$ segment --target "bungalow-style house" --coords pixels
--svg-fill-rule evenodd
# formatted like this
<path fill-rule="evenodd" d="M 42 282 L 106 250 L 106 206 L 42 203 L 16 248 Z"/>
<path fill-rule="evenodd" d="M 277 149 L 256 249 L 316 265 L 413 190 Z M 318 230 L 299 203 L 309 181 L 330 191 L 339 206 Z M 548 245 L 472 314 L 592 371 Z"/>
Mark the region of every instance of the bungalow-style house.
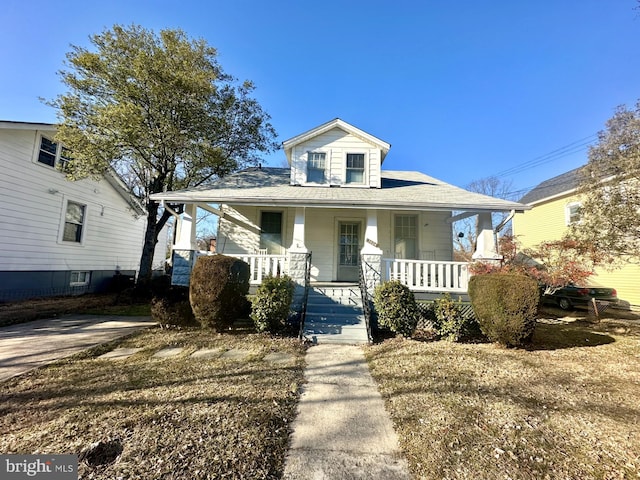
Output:
<path fill-rule="evenodd" d="M 6 301 L 45 296 L 74 294 L 101 291 L 108 288 L 116 275 L 122 278 L 135 275 L 139 267 L 146 223 L 145 210 L 115 173 L 106 174 L 100 181 L 88 179 L 73 182 L 66 179 L 64 173 L 65 163 L 71 160 L 66 148 L 54 141 L 55 124 L 0 121 L 0 164 L 3 172 L 0 178 L 0 200 L 5 208 L 0 223 L 0 301 Z M 154 265 L 163 269 L 166 250 L 159 242 Z"/>
<path fill-rule="evenodd" d="M 581 167 L 542 182 L 521 198 L 520 202 L 532 207 L 522 215 L 516 216 L 513 221 L 513 231 L 524 248 L 534 247 L 544 241 L 561 239 L 571 223 L 579 221 L 580 217 L 580 198 L 577 192 L 580 180 L 579 176 Z M 640 263 L 630 263 L 621 268 L 609 271 L 603 268 L 597 268 L 594 275 L 589 280 L 590 286 L 603 286 L 615 288 L 621 301 L 622 305 L 640 307 Z"/>
<path fill-rule="evenodd" d="M 469 274 L 467 263 L 453 261 L 452 223 L 458 219 L 477 215 L 479 232 L 474 259 L 494 260 L 498 258 L 491 213 L 499 211 L 518 212 L 529 208 L 521 204 L 470 192 L 416 171 L 386 171 L 381 168 L 391 145 L 337 118 L 283 142 L 283 148 L 290 168 L 250 168 L 227 176 L 210 185 L 153 195 L 152 199 L 162 202 L 167 208 L 176 203 L 186 205 L 179 219 L 173 249 L 173 284 L 188 285 L 190 270 L 197 256 L 208 252 L 196 252 L 195 221 L 197 207 L 219 215 L 216 252 L 242 258 L 251 265 L 251 284 L 259 284 L 264 274 L 287 273 L 301 286 L 316 285 L 309 300 L 304 334 L 314 337 L 346 331 L 363 323 L 343 311 L 336 313 L 339 304 L 349 308 L 357 303 L 356 297 L 369 297 L 376 283 L 390 279 L 400 280 L 418 295 L 437 295 L 447 292 L 466 294 Z M 312 306 L 325 304 L 329 296 L 332 314 L 325 309 L 314 310 L 314 315 L 308 314 Z M 344 341 L 363 341 L 356 334 Z"/>

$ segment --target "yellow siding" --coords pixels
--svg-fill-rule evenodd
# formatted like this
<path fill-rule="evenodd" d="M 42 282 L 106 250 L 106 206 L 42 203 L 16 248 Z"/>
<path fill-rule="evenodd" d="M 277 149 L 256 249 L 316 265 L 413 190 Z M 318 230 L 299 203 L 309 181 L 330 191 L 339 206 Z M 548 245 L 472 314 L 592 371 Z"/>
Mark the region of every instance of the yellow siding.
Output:
<path fill-rule="evenodd" d="M 576 196 L 568 195 L 535 205 L 531 210 L 515 216 L 513 220 L 513 231 L 523 248 L 533 247 L 544 241 L 560 239 L 567 230 L 565 212 L 566 205 L 577 200 Z M 615 288 L 622 303 L 640 307 L 640 264 L 629 264 L 612 271 L 607 271 L 601 268 L 596 269 L 596 274 L 590 278 L 589 283 L 594 286 L 605 286 Z"/>

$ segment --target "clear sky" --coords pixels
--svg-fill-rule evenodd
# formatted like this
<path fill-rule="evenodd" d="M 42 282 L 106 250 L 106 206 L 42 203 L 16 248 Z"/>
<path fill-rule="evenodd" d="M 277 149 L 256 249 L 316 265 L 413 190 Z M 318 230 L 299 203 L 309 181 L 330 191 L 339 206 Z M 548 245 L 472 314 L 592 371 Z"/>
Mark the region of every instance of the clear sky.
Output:
<path fill-rule="evenodd" d="M 220 63 L 229 74 L 256 82 L 256 97 L 271 116 L 280 142 L 336 117 L 392 144 L 384 169 L 418 170 L 459 186 L 486 176 L 508 172 L 503 178 L 513 180 L 514 190 L 525 190 L 550 177 L 586 163 L 586 147 L 621 103 L 632 107 L 640 97 L 640 57 L 638 53 L 640 18 L 637 0 L 411 0 L 323 0 L 240 0 L 160 1 L 112 0 L 105 2 L 4 0 L 0 12 L 0 120 L 56 122 L 55 111 L 41 102 L 38 97 L 53 98 L 64 90 L 58 76 L 70 44 L 88 46 L 88 37 L 116 24 L 138 24 L 150 29 L 181 28 L 191 37 L 203 38 L 218 49 Z M 265 159 L 266 164 L 282 167 L 285 155 L 281 151 Z"/>

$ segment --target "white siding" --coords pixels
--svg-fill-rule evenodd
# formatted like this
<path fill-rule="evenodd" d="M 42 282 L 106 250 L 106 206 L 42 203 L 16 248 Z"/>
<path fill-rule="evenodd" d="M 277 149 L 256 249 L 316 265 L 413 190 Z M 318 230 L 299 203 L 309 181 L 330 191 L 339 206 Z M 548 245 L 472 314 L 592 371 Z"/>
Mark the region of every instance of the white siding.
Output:
<path fill-rule="evenodd" d="M 35 161 L 34 153 L 39 146 L 39 134 L 35 130 L 0 130 L 0 163 L 2 170 L 0 177 L 0 198 L 4 210 L 0 218 L 0 271 L 29 271 L 108 270 L 112 269 L 137 270 L 139 263 L 146 221 L 145 217 L 135 218 L 127 203 L 107 181 L 82 180 L 75 182 L 66 181 L 64 175 L 52 168 Z M 63 222 L 65 199 L 87 205 L 84 238 L 81 245 L 60 241 L 60 229 Z M 159 251 L 158 261 L 164 257 L 164 253 Z"/>
<path fill-rule="evenodd" d="M 312 252 L 312 260 L 311 281 L 332 281 L 337 278 L 338 246 L 338 222 L 343 221 L 357 221 L 361 223 L 360 236 L 360 246 L 364 246 L 364 234 L 366 223 L 366 211 L 357 209 L 340 209 L 306 208 L 305 215 L 305 244 L 308 250 Z M 378 215 L 378 242 L 385 258 L 394 258 L 393 216 L 397 214 L 418 214 L 418 232 L 420 252 L 433 252 L 434 260 L 452 261 L 452 227 L 445 220 L 450 217 L 450 212 L 429 212 L 395 211 L 379 210 Z M 256 227 L 254 231 L 233 223 L 225 219 L 220 220 L 218 235 L 218 252 L 230 254 L 253 253 L 260 243 L 258 230 L 260 210 L 272 211 L 275 209 L 240 206 L 224 206 L 224 211 Z M 283 209 L 284 248 L 291 246 L 293 224 L 295 216 L 294 209 Z"/>
<path fill-rule="evenodd" d="M 381 155 L 380 149 L 356 136 L 349 134 L 339 128 L 335 128 L 296 146 L 292 150 L 291 179 L 291 184 L 306 184 L 307 168 L 307 152 L 325 152 L 327 160 L 327 173 L 330 178 L 330 185 L 345 185 L 346 155 L 350 153 L 365 153 L 365 184 L 359 186 L 377 188 L 381 187 L 381 177 L 380 173 L 381 165 L 380 159 Z"/>

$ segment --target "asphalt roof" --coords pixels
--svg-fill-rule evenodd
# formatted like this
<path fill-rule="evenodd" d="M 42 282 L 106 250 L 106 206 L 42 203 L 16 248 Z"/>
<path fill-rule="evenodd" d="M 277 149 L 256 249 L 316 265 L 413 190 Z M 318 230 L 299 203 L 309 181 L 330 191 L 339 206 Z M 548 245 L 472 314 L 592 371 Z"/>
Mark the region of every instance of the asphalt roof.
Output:
<path fill-rule="evenodd" d="M 306 206 L 336 208 L 368 208 L 420 210 L 424 209 L 497 211 L 528 210 L 528 206 L 515 202 L 495 198 L 465 190 L 421 173 L 412 171 L 382 171 L 382 188 L 370 188 L 339 186 L 300 186 L 290 185 L 290 168 L 281 168 L 263 167 L 261 168 L 250 168 L 227 176 L 209 185 L 152 195 L 153 200 L 163 200 L 180 203 L 215 203 L 272 206 Z"/>
<path fill-rule="evenodd" d="M 583 167 L 579 167 L 575 169 L 552 178 L 540 183 L 521 198 L 518 202 L 525 204 L 532 204 L 542 200 L 573 191 L 578 187 L 580 179 L 580 171 Z"/>

